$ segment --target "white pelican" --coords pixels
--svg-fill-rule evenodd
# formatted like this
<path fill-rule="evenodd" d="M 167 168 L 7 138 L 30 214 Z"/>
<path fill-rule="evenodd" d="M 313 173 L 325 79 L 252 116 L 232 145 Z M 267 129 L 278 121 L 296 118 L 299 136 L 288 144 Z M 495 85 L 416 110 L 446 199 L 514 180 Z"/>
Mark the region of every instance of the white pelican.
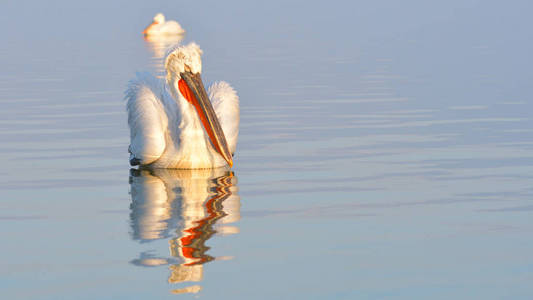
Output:
<path fill-rule="evenodd" d="M 197 44 L 193 43 L 184 46 L 177 46 L 169 51 L 165 59 L 166 79 L 160 80 L 147 73 L 138 73 L 136 79 L 131 81 L 126 92 L 128 120 L 130 131 L 130 164 L 159 168 L 196 169 L 213 168 L 233 165 L 232 157 L 236 147 L 239 129 L 239 99 L 234 89 L 227 82 L 216 82 L 210 88 L 208 97 L 200 76 L 202 68 L 201 57 L 202 51 Z"/>
<path fill-rule="evenodd" d="M 155 15 L 152 23 L 146 27 L 142 33 L 146 36 L 151 35 L 172 35 L 183 34 L 185 31 L 178 22 L 171 20 L 165 22 L 165 17 L 161 12 Z"/>

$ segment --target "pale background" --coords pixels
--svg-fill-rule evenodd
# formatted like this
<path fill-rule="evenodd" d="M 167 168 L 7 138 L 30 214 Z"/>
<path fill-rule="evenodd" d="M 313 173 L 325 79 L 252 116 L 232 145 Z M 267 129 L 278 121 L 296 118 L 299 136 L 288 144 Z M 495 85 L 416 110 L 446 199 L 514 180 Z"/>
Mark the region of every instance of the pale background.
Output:
<path fill-rule="evenodd" d="M 169 298 L 290 299 L 533 299 L 533 84 L 533 25 L 530 1 L 212 1 L 105 1 L 2 1 L 0 12 L 0 160 L 0 290 L 4 299 L 164 299 Z M 144 253 L 169 259 L 169 240 L 179 235 L 175 228 L 167 228 L 168 236 L 147 242 L 135 238 L 136 215 L 132 210 L 127 149 L 129 140 L 122 92 L 136 71 L 157 71 L 158 55 L 140 33 L 158 11 L 179 22 L 187 31 L 184 42 L 195 41 L 204 49 L 204 81 L 228 80 L 241 97 L 241 132 L 234 168 L 240 200 L 231 234 L 216 234 L 206 241 L 209 255 L 220 259 L 204 264 L 200 282 L 169 283 L 169 265 L 147 267 L 134 263 Z M 200 286 L 196 294 L 173 295 L 172 291 Z M 168 224 L 179 224 L 179 217 L 171 217 Z"/>

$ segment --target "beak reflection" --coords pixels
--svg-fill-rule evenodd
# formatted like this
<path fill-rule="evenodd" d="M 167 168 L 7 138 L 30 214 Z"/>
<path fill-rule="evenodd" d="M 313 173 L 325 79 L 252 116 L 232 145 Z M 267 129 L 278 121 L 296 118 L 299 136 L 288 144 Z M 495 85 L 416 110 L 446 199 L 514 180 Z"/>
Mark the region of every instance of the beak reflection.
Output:
<path fill-rule="evenodd" d="M 170 272 L 168 283 L 179 284 L 186 282 L 201 282 L 203 278 L 203 264 L 214 260 L 227 259 L 229 257 L 213 257 L 207 253 L 210 248 L 205 243 L 215 234 L 232 234 L 240 232 L 238 227 L 227 225 L 240 219 L 240 198 L 237 194 L 237 179 L 233 172 L 219 167 L 219 169 L 191 170 L 178 170 L 166 169 L 144 170 L 130 169 L 130 192 L 132 201 L 130 207 L 130 217 L 132 232 L 132 238 L 142 243 L 159 241 L 164 238 L 168 240 L 170 255 L 152 253 L 147 251 L 141 253 L 138 258 L 130 262 L 135 265 L 147 267 L 153 267 L 168 265 Z M 199 284 L 170 291 L 174 293 L 196 293 L 202 288 Z"/>

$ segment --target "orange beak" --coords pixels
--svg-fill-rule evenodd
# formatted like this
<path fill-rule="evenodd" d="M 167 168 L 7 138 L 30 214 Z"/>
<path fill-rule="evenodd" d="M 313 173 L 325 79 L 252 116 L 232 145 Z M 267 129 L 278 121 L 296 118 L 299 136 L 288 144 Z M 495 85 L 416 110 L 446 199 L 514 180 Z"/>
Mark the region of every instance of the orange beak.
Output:
<path fill-rule="evenodd" d="M 232 156 L 227 143 L 225 136 L 210 100 L 209 100 L 199 73 L 194 74 L 188 71 L 184 71 L 179 75 L 183 78 L 179 80 L 178 85 L 180 92 L 195 108 L 205 130 L 214 148 L 226 161 L 231 168 L 233 165 Z"/>
<path fill-rule="evenodd" d="M 147 35 L 149 30 L 155 25 L 158 24 L 155 21 L 153 22 L 144 29 L 142 33 L 145 35 Z"/>

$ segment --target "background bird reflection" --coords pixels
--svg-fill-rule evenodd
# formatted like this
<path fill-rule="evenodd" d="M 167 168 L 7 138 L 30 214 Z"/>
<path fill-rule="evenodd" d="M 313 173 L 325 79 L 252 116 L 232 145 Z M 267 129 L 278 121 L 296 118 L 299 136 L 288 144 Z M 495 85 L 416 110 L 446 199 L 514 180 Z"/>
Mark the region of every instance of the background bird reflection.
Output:
<path fill-rule="evenodd" d="M 200 282 L 203 277 L 203 264 L 210 261 L 217 259 L 207 253 L 210 248 L 206 244 L 207 240 L 216 233 L 223 234 L 232 234 L 240 232 L 236 226 L 227 225 L 240 220 L 240 198 L 237 194 L 237 178 L 232 171 L 221 169 L 191 170 L 172 170 L 168 169 L 146 170 L 130 169 L 130 191 L 131 197 L 130 216 L 132 233 L 132 238 L 143 243 L 161 239 L 168 239 L 169 245 L 169 254 L 158 256 L 145 252 L 141 253 L 132 263 L 140 266 L 152 266 L 169 265 L 170 274 L 168 278 L 168 283 Z M 202 288 L 198 285 L 171 291 L 174 293 L 197 292 Z"/>
<path fill-rule="evenodd" d="M 164 77 L 165 70 L 164 67 L 164 58 L 168 49 L 173 46 L 180 43 L 184 38 L 184 34 L 180 34 L 178 35 L 161 35 L 145 36 L 144 38 L 145 44 L 152 54 L 150 65 L 155 69 L 157 78 L 161 78 Z"/>

